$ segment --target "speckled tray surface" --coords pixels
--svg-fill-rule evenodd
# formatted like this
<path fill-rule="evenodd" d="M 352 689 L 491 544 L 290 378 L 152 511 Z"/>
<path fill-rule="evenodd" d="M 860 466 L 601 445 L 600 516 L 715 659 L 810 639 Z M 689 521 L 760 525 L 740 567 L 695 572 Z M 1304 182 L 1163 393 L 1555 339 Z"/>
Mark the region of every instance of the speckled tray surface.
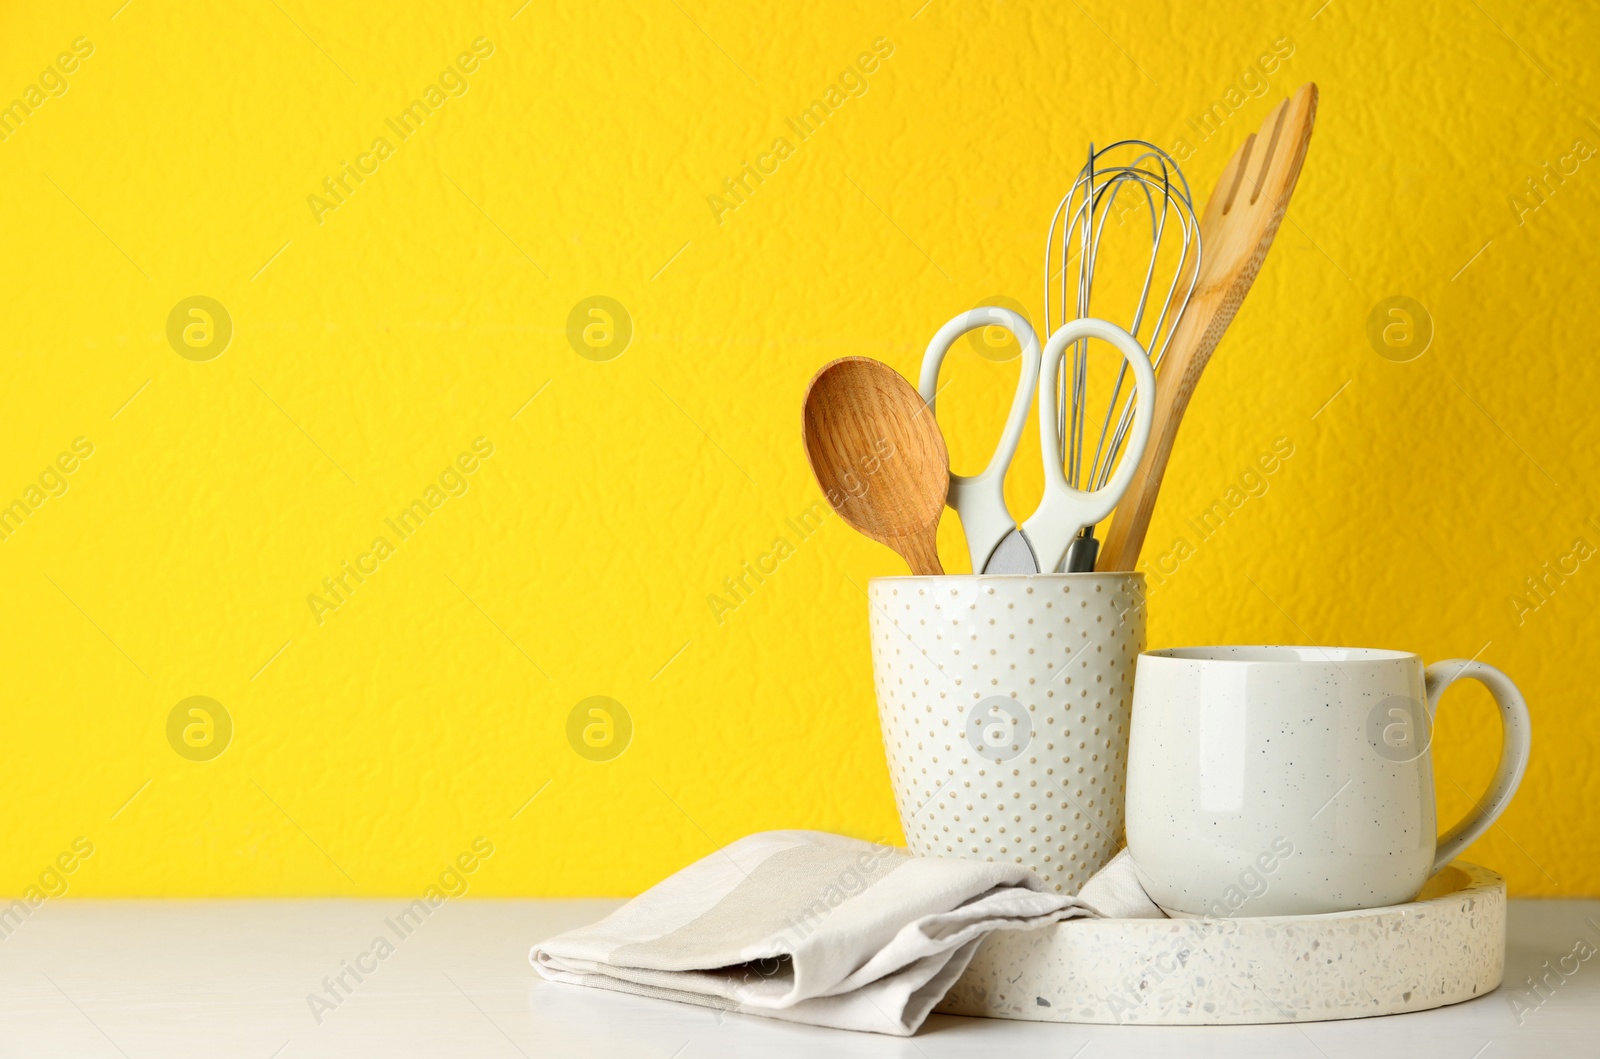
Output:
<path fill-rule="evenodd" d="M 1422 1010 L 1462 1002 L 1498 987 L 1504 965 L 1506 893 L 1501 875 L 1458 860 L 1434 875 L 1415 902 L 1390 907 L 1312 916 L 1220 919 L 1078 920 L 1035 931 L 992 934 L 937 1010 L 953 1014 L 1028 1020 L 1109 1024 L 1188 1025 L 1274 1023 L 1345 1019 Z"/>

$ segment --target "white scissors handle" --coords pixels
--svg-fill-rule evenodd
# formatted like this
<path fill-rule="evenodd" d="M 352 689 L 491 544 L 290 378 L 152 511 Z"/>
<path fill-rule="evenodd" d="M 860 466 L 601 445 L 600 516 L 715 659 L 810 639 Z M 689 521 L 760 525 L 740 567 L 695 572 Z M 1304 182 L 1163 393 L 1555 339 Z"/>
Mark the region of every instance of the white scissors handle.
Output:
<path fill-rule="evenodd" d="M 1002 326 L 1017 338 L 1021 347 L 1021 362 L 1016 392 L 998 444 L 986 468 L 976 476 L 964 476 L 951 472 L 947 502 L 958 514 L 967 540 L 973 573 L 981 573 L 1001 540 L 1017 526 L 1003 499 L 1004 478 L 1017 448 L 1040 372 L 1041 354 L 1037 335 L 1023 316 L 1006 308 L 983 306 L 961 313 L 938 330 L 928 345 L 922 364 L 919 391 L 931 414 L 934 410 L 941 364 L 954 342 L 970 331 L 989 326 Z"/>
<path fill-rule="evenodd" d="M 1067 322 L 1050 337 L 1043 354 L 1043 369 L 1039 392 L 1040 428 L 1045 484 L 1039 508 L 1022 524 L 1022 532 L 1032 548 L 1041 572 L 1055 572 L 1063 561 L 1068 545 L 1083 527 L 1097 524 L 1114 509 L 1128 486 L 1144 452 L 1151 431 L 1155 401 L 1155 376 L 1147 353 L 1133 336 L 1116 324 L 1097 318 L 1081 318 Z M 1086 493 L 1072 488 L 1066 480 L 1061 438 L 1057 435 L 1057 378 L 1066 346 L 1085 338 L 1100 338 L 1117 348 L 1133 370 L 1137 399 L 1132 426 L 1115 473 L 1101 489 Z"/>

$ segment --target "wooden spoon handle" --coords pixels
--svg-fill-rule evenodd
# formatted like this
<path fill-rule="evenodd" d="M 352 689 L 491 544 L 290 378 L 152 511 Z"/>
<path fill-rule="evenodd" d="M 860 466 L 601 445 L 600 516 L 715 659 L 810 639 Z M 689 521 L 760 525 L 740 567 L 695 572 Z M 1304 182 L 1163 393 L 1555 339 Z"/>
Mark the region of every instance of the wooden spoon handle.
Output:
<path fill-rule="evenodd" d="M 913 536 L 895 538 L 887 542 L 909 564 L 912 575 L 923 576 L 938 576 L 944 573 L 937 552 L 936 524 L 929 532 Z"/>

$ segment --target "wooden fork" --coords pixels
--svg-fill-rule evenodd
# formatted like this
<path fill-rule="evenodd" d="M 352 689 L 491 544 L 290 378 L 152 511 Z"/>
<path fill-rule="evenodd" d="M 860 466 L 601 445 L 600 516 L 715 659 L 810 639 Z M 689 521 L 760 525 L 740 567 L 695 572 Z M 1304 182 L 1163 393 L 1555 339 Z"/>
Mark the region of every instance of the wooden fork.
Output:
<path fill-rule="evenodd" d="M 1102 546 L 1098 570 L 1134 570 L 1184 412 L 1206 365 L 1249 290 L 1271 246 L 1297 182 L 1312 133 L 1318 97 L 1316 84 L 1306 83 L 1268 115 L 1258 133 L 1252 133 L 1227 164 L 1215 186 L 1200 223 L 1202 258 L 1198 283 L 1158 370 L 1154 422 L 1146 450 L 1116 511 Z M 1175 288 L 1180 292 L 1188 287 L 1188 276 Z"/>

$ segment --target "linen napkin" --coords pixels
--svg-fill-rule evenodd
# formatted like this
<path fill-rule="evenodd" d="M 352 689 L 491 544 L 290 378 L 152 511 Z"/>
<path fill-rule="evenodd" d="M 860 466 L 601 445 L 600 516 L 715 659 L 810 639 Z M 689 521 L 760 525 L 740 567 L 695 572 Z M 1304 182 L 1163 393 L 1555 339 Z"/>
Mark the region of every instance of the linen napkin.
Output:
<path fill-rule="evenodd" d="M 676 873 L 597 923 L 534 945 L 529 959 L 542 978 L 829 1027 L 911 1035 L 962 973 L 989 932 L 1004 929 L 1035 929 L 1076 917 L 1161 917 L 1139 886 L 1125 852 L 1088 882 L 1076 898 L 1044 892 L 1038 878 L 1019 865 L 911 856 L 904 850 L 816 831 L 774 831 L 747 836 Z"/>

